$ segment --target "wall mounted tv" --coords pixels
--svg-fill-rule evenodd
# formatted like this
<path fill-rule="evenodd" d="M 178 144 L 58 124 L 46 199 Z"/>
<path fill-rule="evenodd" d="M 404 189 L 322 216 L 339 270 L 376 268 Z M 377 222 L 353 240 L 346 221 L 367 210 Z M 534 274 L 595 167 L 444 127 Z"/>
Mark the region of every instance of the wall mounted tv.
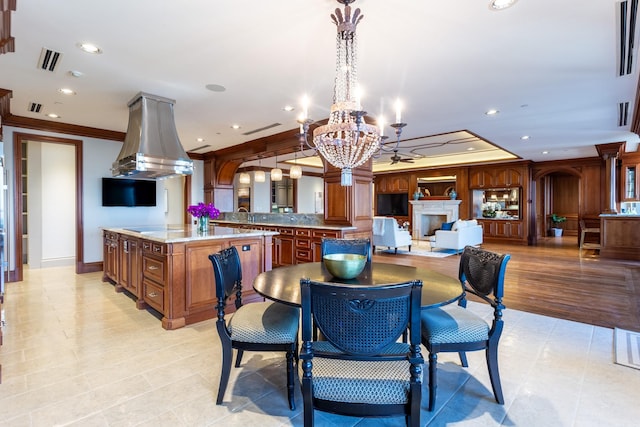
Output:
<path fill-rule="evenodd" d="M 145 206 L 156 206 L 156 181 L 120 178 L 102 178 L 102 206 L 124 206 L 128 207 Z"/>
<path fill-rule="evenodd" d="M 377 194 L 376 207 L 376 215 L 381 216 L 408 216 L 408 193 L 393 193 L 391 194 Z"/>

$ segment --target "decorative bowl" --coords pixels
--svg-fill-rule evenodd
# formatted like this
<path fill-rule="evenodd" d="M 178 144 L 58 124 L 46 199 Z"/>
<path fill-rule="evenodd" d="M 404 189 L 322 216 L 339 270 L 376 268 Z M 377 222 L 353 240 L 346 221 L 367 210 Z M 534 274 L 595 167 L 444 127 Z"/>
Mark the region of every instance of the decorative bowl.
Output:
<path fill-rule="evenodd" d="M 323 257 L 324 264 L 328 271 L 335 277 L 341 279 L 352 279 L 358 276 L 362 271 L 366 263 L 366 257 L 363 255 L 341 253 L 343 254 L 328 254 Z"/>

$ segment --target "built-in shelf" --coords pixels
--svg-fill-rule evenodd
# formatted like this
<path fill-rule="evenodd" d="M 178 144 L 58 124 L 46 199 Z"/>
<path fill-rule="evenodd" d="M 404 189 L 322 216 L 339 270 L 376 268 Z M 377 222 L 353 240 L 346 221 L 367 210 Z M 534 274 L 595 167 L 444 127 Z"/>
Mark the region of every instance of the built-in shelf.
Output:
<path fill-rule="evenodd" d="M 473 190 L 473 210 L 474 218 L 479 219 L 511 220 L 516 219 L 521 219 L 521 189 L 519 188 L 496 188 L 480 190 Z"/>

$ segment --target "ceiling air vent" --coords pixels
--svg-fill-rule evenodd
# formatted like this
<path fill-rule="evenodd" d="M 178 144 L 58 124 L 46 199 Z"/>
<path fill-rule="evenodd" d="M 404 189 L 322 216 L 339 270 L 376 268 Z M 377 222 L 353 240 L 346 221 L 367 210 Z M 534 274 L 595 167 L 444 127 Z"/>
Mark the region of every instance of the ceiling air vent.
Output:
<path fill-rule="evenodd" d="M 618 15 L 619 19 L 618 30 L 619 41 L 618 54 L 618 74 L 621 76 L 631 74 L 633 69 L 633 59 L 635 48 L 636 24 L 638 8 L 638 0 L 625 0 L 619 3 L 620 10 Z"/>
<path fill-rule="evenodd" d="M 193 152 L 210 147 L 212 146 L 209 144 L 205 144 L 207 145 L 204 145 L 194 148 L 190 150 L 189 151 L 189 152 Z"/>
<path fill-rule="evenodd" d="M 620 103 L 619 104 L 619 109 L 618 114 L 619 112 L 618 121 L 618 126 L 627 126 L 628 122 L 629 108 L 629 102 L 622 102 Z"/>
<path fill-rule="evenodd" d="M 56 67 L 59 63 L 62 57 L 62 53 L 54 51 L 50 49 L 46 48 L 42 48 L 40 57 L 38 61 L 38 68 L 43 70 L 52 72 L 56 71 Z"/>
<path fill-rule="evenodd" d="M 247 136 L 256 133 L 273 128 L 279 126 L 281 126 L 281 123 L 275 123 L 268 125 L 261 128 L 253 129 L 255 130 L 248 131 L 242 134 L 242 135 Z"/>
<path fill-rule="evenodd" d="M 40 112 L 42 108 L 42 104 L 34 102 L 30 102 L 28 106 L 28 111 L 31 112 L 36 113 L 40 113 Z"/>

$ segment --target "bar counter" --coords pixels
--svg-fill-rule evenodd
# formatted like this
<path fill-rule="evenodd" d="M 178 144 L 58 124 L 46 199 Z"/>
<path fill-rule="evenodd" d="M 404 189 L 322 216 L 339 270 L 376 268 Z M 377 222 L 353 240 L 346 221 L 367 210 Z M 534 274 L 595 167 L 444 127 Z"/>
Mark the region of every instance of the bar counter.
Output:
<path fill-rule="evenodd" d="M 601 240 L 600 257 L 633 260 L 640 260 L 640 215 L 618 214 L 600 214 L 601 228 Z"/>

